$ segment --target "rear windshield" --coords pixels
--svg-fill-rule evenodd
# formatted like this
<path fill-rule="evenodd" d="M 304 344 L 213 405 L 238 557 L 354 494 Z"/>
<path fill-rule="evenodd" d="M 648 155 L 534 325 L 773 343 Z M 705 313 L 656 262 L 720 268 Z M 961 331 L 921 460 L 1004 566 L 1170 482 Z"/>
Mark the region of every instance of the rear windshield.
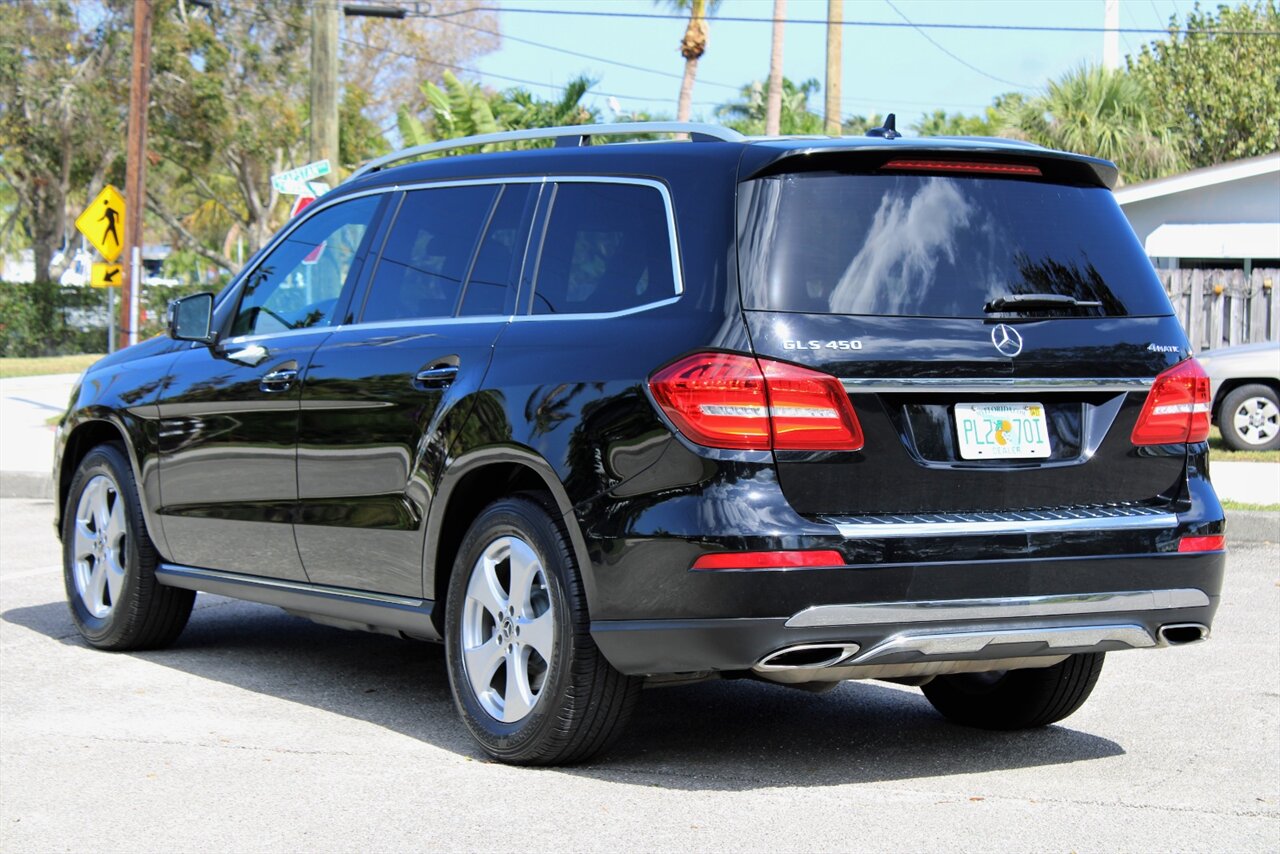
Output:
<path fill-rule="evenodd" d="M 739 260 L 745 307 L 778 311 L 921 317 L 992 317 L 983 307 L 1003 296 L 1053 294 L 1099 305 L 1016 309 L 1018 316 L 1149 316 L 1170 314 L 1170 305 L 1152 268 L 1109 190 L 997 178 L 914 175 L 856 175 L 819 172 L 773 176 L 743 183 L 739 211 Z"/>

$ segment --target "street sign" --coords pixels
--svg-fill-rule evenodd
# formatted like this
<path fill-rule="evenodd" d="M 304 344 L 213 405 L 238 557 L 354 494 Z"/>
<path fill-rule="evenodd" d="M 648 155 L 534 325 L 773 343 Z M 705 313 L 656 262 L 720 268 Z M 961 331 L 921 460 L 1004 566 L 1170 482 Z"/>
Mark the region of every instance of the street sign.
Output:
<path fill-rule="evenodd" d="M 91 286 L 96 288 L 113 287 L 120 287 L 122 283 L 122 265 L 109 263 L 93 263 L 90 282 Z"/>
<path fill-rule="evenodd" d="M 331 170 L 330 160 L 326 159 L 307 164 L 272 176 L 272 183 L 276 190 L 283 194 L 297 194 L 296 186 L 330 174 Z"/>
<path fill-rule="evenodd" d="M 76 227 L 102 255 L 109 262 L 115 262 L 122 252 L 125 227 L 125 202 L 119 191 L 107 184 L 75 221 Z"/>

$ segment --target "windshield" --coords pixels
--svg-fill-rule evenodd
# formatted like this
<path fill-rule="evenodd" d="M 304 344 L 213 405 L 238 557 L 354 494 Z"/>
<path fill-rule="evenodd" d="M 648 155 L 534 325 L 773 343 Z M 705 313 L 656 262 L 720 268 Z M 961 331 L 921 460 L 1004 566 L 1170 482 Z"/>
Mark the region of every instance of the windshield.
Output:
<path fill-rule="evenodd" d="M 819 172 L 773 176 L 746 182 L 742 187 L 739 220 L 739 258 L 744 304 L 749 309 L 886 316 L 946 317 L 1037 316 L 1075 317 L 1168 315 L 1172 310 L 1152 267 L 1108 189 L 993 178 L 910 175 L 856 175 Z M 1020 295 L 1049 295 L 1072 298 L 1051 306 L 1032 301 L 1019 305 L 999 300 Z"/>

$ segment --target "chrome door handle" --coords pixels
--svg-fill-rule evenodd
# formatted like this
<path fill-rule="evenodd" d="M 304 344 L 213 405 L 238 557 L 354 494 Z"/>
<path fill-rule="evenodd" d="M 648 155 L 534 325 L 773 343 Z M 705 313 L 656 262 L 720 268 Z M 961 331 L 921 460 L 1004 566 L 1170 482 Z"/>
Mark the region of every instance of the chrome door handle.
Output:
<path fill-rule="evenodd" d="M 452 383 L 458 374 L 458 365 L 440 365 L 419 372 L 415 378 L 416 383 L 424 387 L 434 389 L 443 389 Z"/>
<path fill-rule="evenodd" d="M 298 376 L 298 371 L 294 369 L 282 369 L 267 373 L 261 378 L 260 389 L 265 392 L 277 393 L 287 391 Z"/>

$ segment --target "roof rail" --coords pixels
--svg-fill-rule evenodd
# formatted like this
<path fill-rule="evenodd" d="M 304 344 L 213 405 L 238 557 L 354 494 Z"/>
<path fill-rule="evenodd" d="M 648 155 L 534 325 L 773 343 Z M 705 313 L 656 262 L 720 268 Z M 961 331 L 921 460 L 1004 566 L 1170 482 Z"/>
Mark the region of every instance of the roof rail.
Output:
<path fill-rule="evenodd" d="M 347 180 L 351 180 L 394 163 L 430 153 L 465 147 L 537 139 L 555 139 L 557 147 L 565 146 L 574 147 L 590 144 L 590 138 L 595 135 L 636 135 L 658 133 L 685 133 L 690 135 L 693 141 L 715 141 L 740 142 L 747 140 L 743 135 L 727 127 L 704 123 L 682 122 L 618 122 L 620 123 L 582 125 L 497 132 L 441 141 L 403 149 L 370 161 L 355 171 Z"/>

